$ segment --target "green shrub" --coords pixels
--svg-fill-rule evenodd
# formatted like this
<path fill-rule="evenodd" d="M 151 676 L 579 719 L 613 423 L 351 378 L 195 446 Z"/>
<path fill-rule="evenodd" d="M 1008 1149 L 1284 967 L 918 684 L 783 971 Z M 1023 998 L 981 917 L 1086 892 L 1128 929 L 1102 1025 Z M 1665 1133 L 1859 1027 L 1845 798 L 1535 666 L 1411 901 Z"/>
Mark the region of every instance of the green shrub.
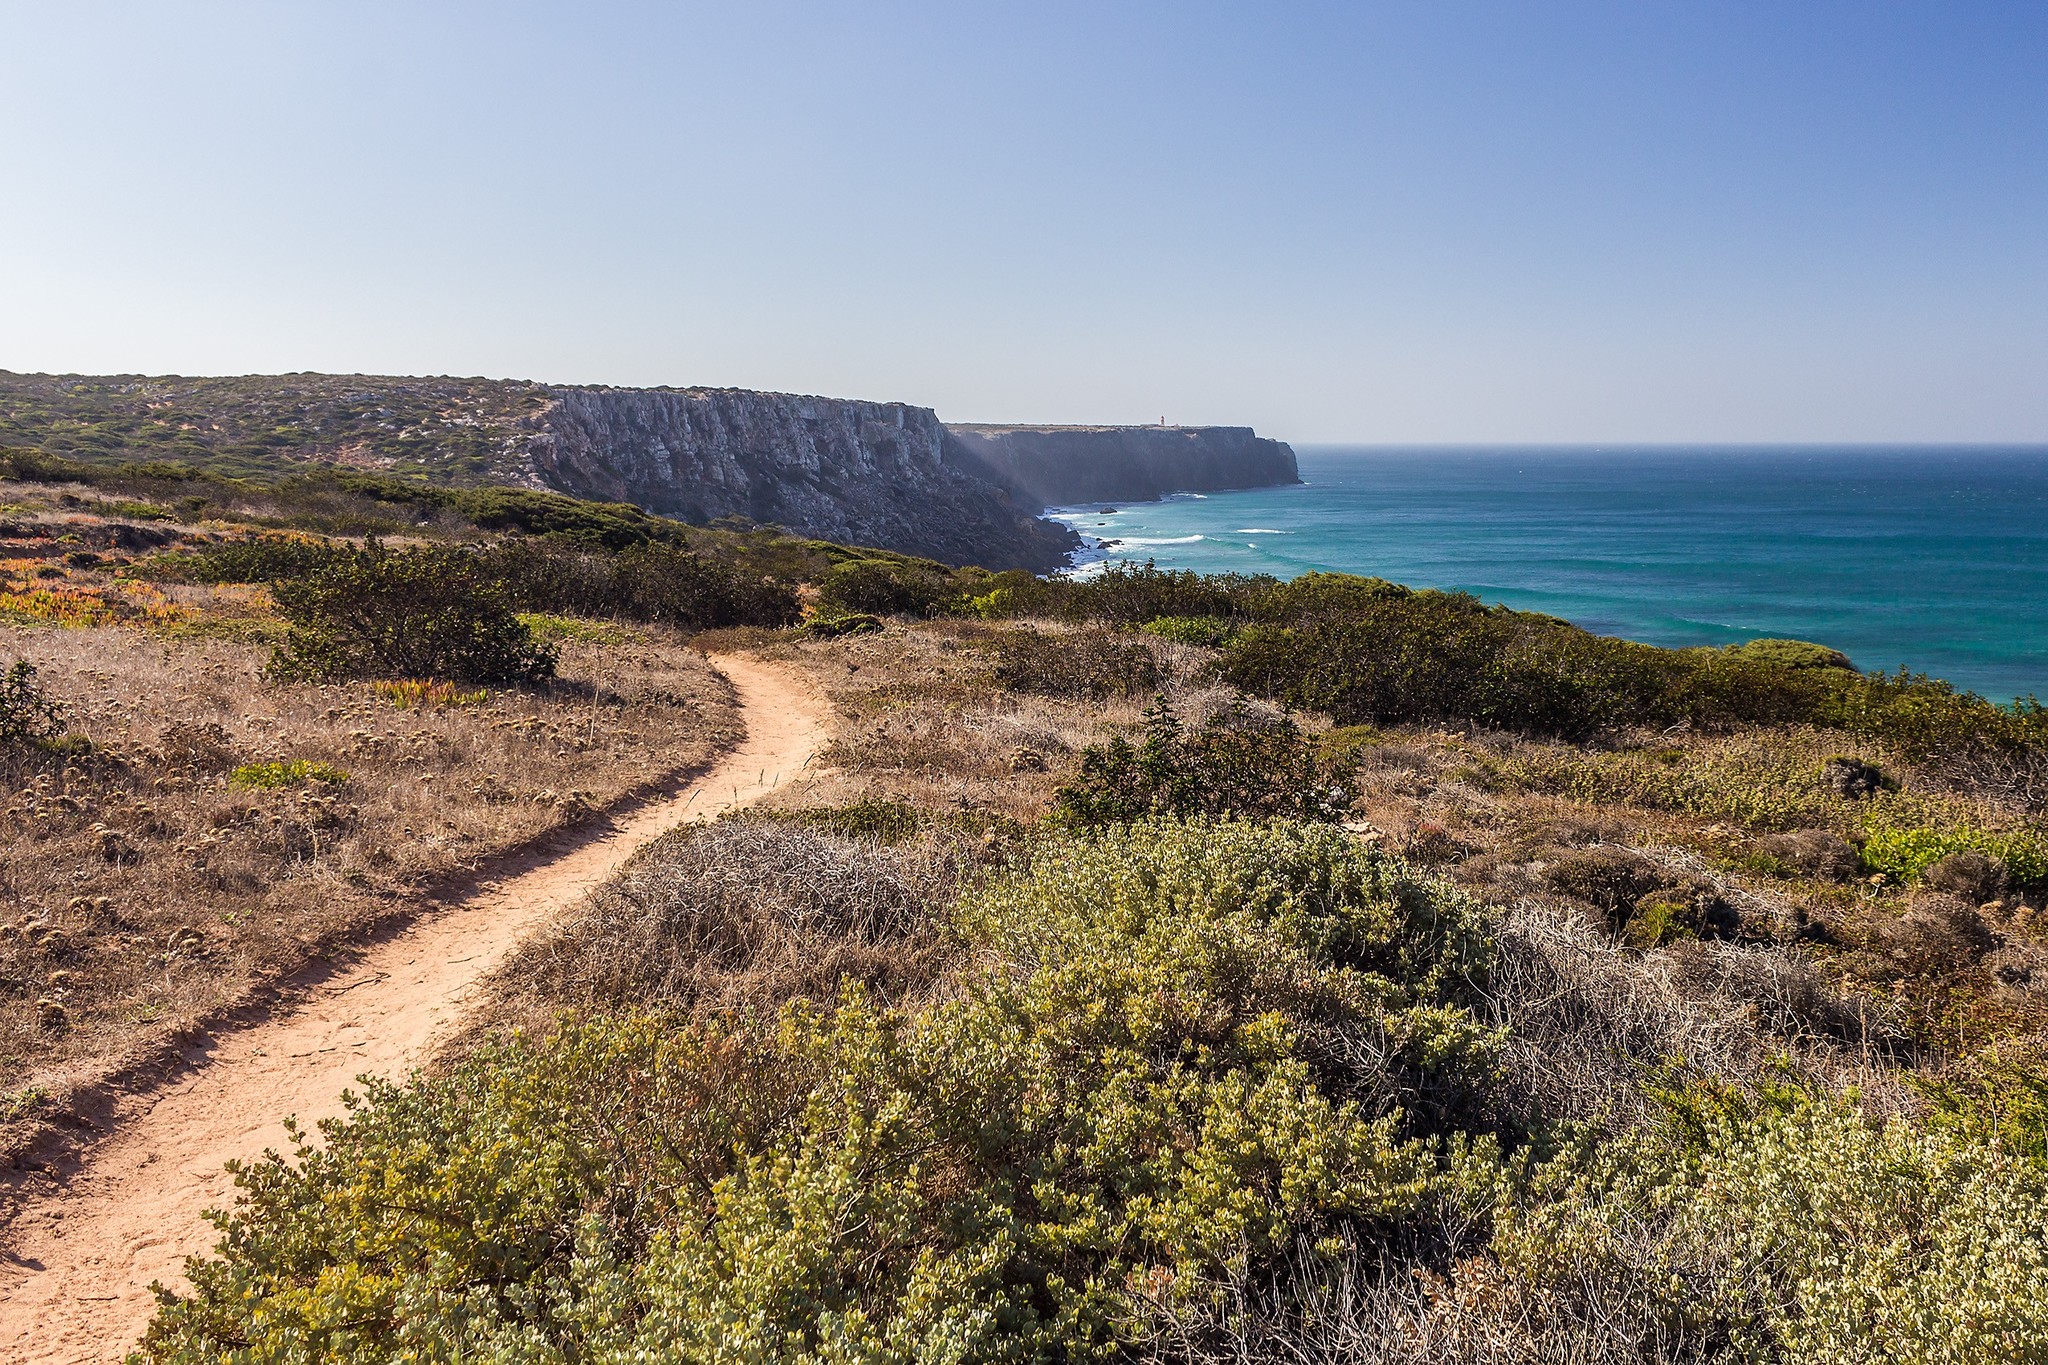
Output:
<path fill-rule="evenodd" d="M 62 704 L 51 698 L 35 681 L 36 668 L 25 660 L 16 660 L 0 678 L 0 742 L 9 744 L 49 739 L 61 732 L 64 708 Z"/>
<path fill-rule="evenodd" d="M 950 571 L 935 563 L 873 559 L 852 559 L 831 566 L 819 584 L 819 606 L 832 612 L 850 614 L 931 616 L 955 609 L 965 600 Z"/>
<path fill-rule="evenodd" d="M 553 675 L 557 652 L 518 620 L 503 588 L 468 551 L 441 549 L 388 550 L 374 542 L 303 578 L 279 582 L 273 590 L 278 609 L 292 627 L 286 641 L 274 651 L 268 670 L 275 677 L 335 680 L 366 678 L 439 678 L 462 682 L 531 681 Z"/>
<path fill-rule="evenodd" d="M 1486 1144 L 1437 1145 L 1386 1098 L 1397 1089 L 1434 1096 L 1487 1074 L 1494 1041 L 1458 1003 L 1462 984 L 1484 971 L 1487 918 L 1470 902 L 1326 831 L 1281 825 L 1149 825 L 1054 843 L 960 907 L 953 927 L 976 963 L 948 996 L 909 1012 L 877 1010 L 856 994 L 831 1011 L 793 1006 L 773 1032 L 694 1028 L 656 1017 L 571 1026 L 547 1041 L 514 1040 L 403 1089 L 374 1081 L 322 1144 L 236 1170 L 240 1194 L 216 1256 L 193 1263 L 189 1295 L 167 1296 L 141 1350 L 154 1363 L 211 1361 L 241 1350 L 267 1360 L 510 1359 L 1067 1361 L 1102 1357 L 1140 1329 L 1153 1301 L 1198 1296 L 1211 1276 L 1256 1266 L 1337 1226 L 1383 1245 L 1428 1222 L 1496 1156 Z M 1317 1039 L 1371 1037 L 1371 1049 L 1333 1049 Z"/>
<path fill-rule="evenodd" d="M 1257 595 L 1250 604 L 1257 618 L 1269 622 L 1299 625 L 1325 620 L 1339 620 L 1369 613 L 1384 603 L 1413 596 L 1411 589 L 1379 578 L 1316 571 L 1281 583 Z"/>
<path fill-rule="evenodd" d="M 350 777 L 345 771 L 323 761 L 303 759 L 284 760 L 241 765 L 229 774 L 229 786 L 247 789 L 277 789 L 315 782 L 336 786 L 345 785 Z"/>
<path fill-rule="evenodd" d="M 1696 750 L 1670 749 L 1591 750 L 1562 745 L 1520 744 L 1505 752 L 1478 751 L 1484 782 L 1497 789 L 1543 792 L 1598 806 L 1625 805 L 1684 812 L 1713 819 L 1733 819 L 1749 827 L 1772 830 L 1822 826 L 1846 828 L 1853 807 L 1819 782 L 1813 755 L 1824 751 L 1825 736 L 1781 730 L 1736 734 Z"/>
<path fill-rule="evenodd" d="M 1340 595 L 1348 610 L 1300 625 L 1255 625 L 1242 632 L 1223 664 L 1223 677 L 1236 685 L 1332 715 L 1340 724 L 1463 721 L 1575 737 L 1655 719 L 1670 710 L 1669 652 L 1592 635 L 1561 623 L 1487 608 L 1468 595 L 1431 592 L 1390 594 L 1373 591 Z"/>
<path fill-rule="evenodd" d="M 2033 827 L 1997 832 L 1961 822 L 1936 826 L 1896 824 L 1889 811 L 1876 811 L 1868 822 L 1861 856 L 1866 868 L 1904 881 L 1913 879 L 1950 854 L 1966 851 L 1982 852 L 2001 861 L 2015 882 L 2029 889 L 2048 887 L 2048 837 Z"/>
<path fill-rule="evenodd" d="M 1699 1110 L 1683 1129 L 1653 1129 L 1559 1163 L 1538 1182 L 1544 1196 L 1502 1219 L 1492 1247 L 1507 1280 L 1492 1292 L 1551 1314 L 1605 1319 L 1645 1359 L 1658 1344 L 1697 1343 L 1731 1360 L 1968 1362 L 2048 1360 L 2048 1178 L 2013 1155 L 1945 1134 L 1916 1132 L 1899 1122 L 1875 1128 L 1846 1103 Z"/>
<path fill-rule="evenodd" d="M 1161 570 L 1150 564 L 1114 564 L 1087 579 L 1045 579 L 1010 584 L 1005 606 L 1009 615 L 1049 617 L 1069 621 L 1098 621 L 1131 628 L 1164 617 L 1216 617 L 1233 620 L 1248 619 L 1259 596 L 1277 585 L 1275 578 L 1234 575 L 1202 575 L 1182 570 Z"/>
<path fill-rule="evenodd" d="M 884 622 L 877 616 L 861 613 L 840 613 L 814 616 L 802 626 L 802 635 L 818 639 L 833 639 L 850 635 L 879 632 L 884 629 Z"/>
<path fill-rule="evenodd" d="M 1142 694 L 1155 690 L 1159 681 L 1158 664 L 1150 648 L 1140 641 L 1103 630 L 1049 632 L 1023 627 L 1006 631 L 989 642 L 994 659 L 994 677 L 1000 686 L 1014 691 L 1098 699 Z"/>
<path fill-rule="evenodd" d="M 164 623 L 154 631 L 165 639 L 187 641 L 211 641 L 218 640 L 276 648 L 289 636 L 288 628 L 275 620 L 257 617 L 219 616 L 201 616 Z"/>
<path fill-rule="evenodd" d="M 1725 647 L 1723 652 L 1736 658 L 1794 669 L 1837 669 L 1854 671 L 1854 666 L 1844 654 L 1829 647 L 1805 641 L 1786 639 L 1763 638 Z"/>
<path fill-rule="evenodd" d="M 693 630 L 750 625 L 780 627 L 795 623 L 800 613 L 795 593 L 787 585 L 747 575 L 678 546 L 642 543 L 617 554 L 536 540 L 514 540 L 479 550 L 482 572 L 502 584 L 511 601 L 523 611 L 639 621 Z"/>
<path fill-rule="evenodd" d="M 1190 646 L 1220 648 L 1229 642 L 1234 633 L 1231 623 L 1219 617 L 1170 616 L 1157 618 L 1146 623 L 1139 628 L 1144 632 Z"/>
<path fill-rule="evenodd" d="M 593 644 L 615 646 L 644 641 L 644 634 L 608 621 L 541 612 L 516 612 L 517 618 L 537 639 L 551 642 L 571 640 Z"/>
<path fill-rule="evenodd" d="M 2010 1152 L 2048 1171 L 2048 1066 L 2048 1049 L 2038 1042 L 1999 1045 L 1958 1062 L 1941 1075 L 1912 1080 L 1917 1090 L 1928 1100 L 1934 1126 L 1972 1142 Z"/>
<path fill-rule="evenodd" d="M 1342 820 L 1356 798 L 1353 762 L 1327 757 L 1323 748 L 1284 717 L 1255 723 L 1240 710 L 1217 716 L 1196 733 L 1187 733 L 1163 697 L 1145 713 L 1145 736 L 1136 746 L 1122 736 L 1084 751 L 1078 775 L 1055 792 L 1055 813 L 1066 822 L 1082 826 L 1163 816 L 1283 817 L 1315 821 Z"/>
<path fill-rule="evenodd" d="M 885 844 L 893 844 L 914 836 L 925 823 L 925 818 L 917 808 L 901 801 L 874 799 L 833 807 L 775 812 L 773 818 L 784 819 L 846 838 L 872 839 Z"/>
<path fill-rule="evenodd" d="M 252 536 L 206 546 L 191 551 L 157 556 L 146 563 L 149 571 L 156 576 L 197 583 L 220 584 L 265 583 L 304 578 L 328 568 L 345 559 L 352 552 L 348 545 L 282 535 Z"/>

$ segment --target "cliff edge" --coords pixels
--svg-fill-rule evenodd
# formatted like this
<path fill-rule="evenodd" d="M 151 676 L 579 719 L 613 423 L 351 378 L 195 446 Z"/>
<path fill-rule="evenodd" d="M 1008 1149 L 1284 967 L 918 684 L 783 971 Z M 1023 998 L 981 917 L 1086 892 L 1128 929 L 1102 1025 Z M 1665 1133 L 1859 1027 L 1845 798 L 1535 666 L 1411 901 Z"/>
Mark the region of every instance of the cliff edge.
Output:
<path fill-rule="evenodd" d="M 521 421 L 528 474 L 538 485 L 583 497 L 629 502 L 657 513 L 700 524 L 734 515 L 843 543 L 872 545 L 951 562 L 1044 572 L 1062 566 L 1080 541 L 1068 528 L 1037 518 L 1038 510 L 949 445 L 945 429 L 930 409 L 907 405 L 724 389 L 630 389 L 550 386 L 546 405 Z"/>
<path fill-rule="evenodd" d="M 1250 427 L 1110 426 L 1030 426 L 948 423 L 945 431 L 959 452 L 956 463 L 976 462 L 996 481 L 1041 507 L 1087 502 L 1153 500 L 1175 492 L 1205 492 L 1300 483 L 1295 454 L 1287 443 L 1258 436 Z"/>

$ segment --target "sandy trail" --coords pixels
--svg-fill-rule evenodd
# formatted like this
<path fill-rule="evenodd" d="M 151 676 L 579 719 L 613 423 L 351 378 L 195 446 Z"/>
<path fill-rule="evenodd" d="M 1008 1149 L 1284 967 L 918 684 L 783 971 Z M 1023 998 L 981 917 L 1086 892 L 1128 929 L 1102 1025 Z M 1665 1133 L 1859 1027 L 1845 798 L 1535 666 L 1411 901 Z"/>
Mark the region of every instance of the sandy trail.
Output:
<path fill-rule="evenodd" d="M 739 693 L 746 733 L 743 744 L 682 792 L 629 811 L 597 837 L 483 887 L 454 907 L 416 922 L 340 969 L 310 977 L 302 1002 L 256 1025 L 188 1041 L 185 1058 L 194 1065 L 177 1082 L 121 1102 L 109 1135 L 90 1148 L 66 1185 L 35 1200 L 0 1232 L 0 1360 L 28 1365 L 91 1365 L 120 1360 L 138 1339 L 154 1308 L 150 1281 L 182 1286 L 183 1257 L 210 1249 L 217 1234 L 201 1213 L 232 1202 L 223 1162 L 287 1148 L 283 1117 L 294 1114 L 306 1126 L 341 1112 L 340 1092 L 362 1073 L 397 1076 L 422 1062 L 457 1029 L 477 983 L 531 933 L 612 873 L 636 848 L 681 823 L 756 801 L 797 775 L 823 742 L 827 710 L 789 671 L 757 661 L 722 656 L 718 662 Z"/>

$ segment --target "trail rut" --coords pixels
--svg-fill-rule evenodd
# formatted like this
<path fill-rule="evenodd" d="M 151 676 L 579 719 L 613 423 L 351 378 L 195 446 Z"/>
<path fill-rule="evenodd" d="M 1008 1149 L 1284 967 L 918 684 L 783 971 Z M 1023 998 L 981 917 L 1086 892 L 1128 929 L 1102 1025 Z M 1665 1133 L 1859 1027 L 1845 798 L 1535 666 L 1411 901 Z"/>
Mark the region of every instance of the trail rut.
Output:
<path fill-rule="evenodd" d="M 722 656 L 717 663 L 738 691 L 747 735 L 741 745 L 684 790 L 621 815 L 603 834 L 483 887 L 448 910 L 425 916 L 339 969 L 306 977 L 302 1000 L 261 1023 L 194 1039 L 187 1044 L 188 1071 L 178 1081 L 119 1104 L 108 1136 L 90 1147 L 63 1185 L 36 1197 L 0 1234 L 0 1360 L 31 1365 L 91 1365 L 119 1359 L 136 1343 L 154 1308 L 150 1281 L 181 1286 L 183 1257 L 209 1249 L 217 1235 L 202 1212 L 232 1202 L 223 1162 L 286 1147 L 285 1115 L 308 1125 L 341 1112 L 340 1092 L 364 1073 L 395 1077 L 423 1061 L 459 1027 L 477 983 L 535 930 L 611 874 L 635 849 L 686 820 L 708 817 L 759 799 L 794 777 L 817 751 L 825 731 L 826 706 L 787 670 L 757 661 Z"/>

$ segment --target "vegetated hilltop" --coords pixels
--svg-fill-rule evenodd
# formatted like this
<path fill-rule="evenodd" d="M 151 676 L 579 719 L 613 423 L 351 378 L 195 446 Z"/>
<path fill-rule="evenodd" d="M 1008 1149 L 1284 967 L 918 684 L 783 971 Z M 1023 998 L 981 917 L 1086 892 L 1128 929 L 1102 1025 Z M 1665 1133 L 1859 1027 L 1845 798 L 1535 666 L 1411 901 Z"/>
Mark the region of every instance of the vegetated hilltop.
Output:
<path fill-rule="evenodd" d="M 457 486 L 493 482 L 623 502 L 700 524 L 733 517 L 841 542 L 878 545 L 949 561 L 1041 570 L 1056 567 L 1079 540 L 975 466 L 947 457 L 944 429 L 929 408 L 739 390 L 578 387 L 480 379 L 300 375 L 209 378 L 0 374 L 0 442 L 87 461 L 176 462 L 230 477 L 274 477 L 318 465 L 408 476 Z"/>
<path fill-rule="evenodd" d="M 810 581 L 804 625 L 721 635 L 808 670 L 840 715 L 823 768 L 775 810 L 671 835 L 501 974 L 497 1018 L 438 1074 L 369 1091 L 322 1143 L 249 1168 L 220 1248 L 152 1326 L 143 1359 L 447 1358 L 1048 1361 L 1637 1361 L 2048 1360 L 2048 936 L 2048 722 L 2032 703 L 2003 708 L 1922 678 L 1861 674 L 1830 649 L 1796 642 L 1673 652 L 1595 636 L 1555 620 L 1344 574 L 1279 581 L 1118 568 L 1083 583 L 848 557 Z"/>

